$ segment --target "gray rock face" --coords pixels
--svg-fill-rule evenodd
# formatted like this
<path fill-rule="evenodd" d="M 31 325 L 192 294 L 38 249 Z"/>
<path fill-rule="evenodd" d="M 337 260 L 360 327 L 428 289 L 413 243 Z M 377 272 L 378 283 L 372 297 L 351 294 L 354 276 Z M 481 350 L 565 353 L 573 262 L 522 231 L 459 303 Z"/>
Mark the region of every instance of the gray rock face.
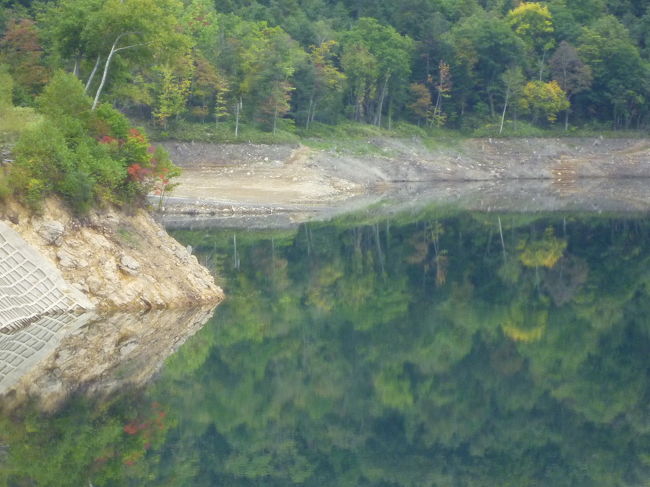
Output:
<path fill-rule="evenodd" d="M 189 262 L 190 256 L 188 252 L 187 248 L 183 247 L 179 245 L 175 248 L 173 250 L 174 255 L 183 263 L 185 263 Z"/>
<path fill-rule="evenodd" d="M 135 276 L 139 273 L 140 265 L 138 261 L 131 257 L 125 254 L 121 257 L 119 265 L 120 270 L 125 273 L 129 275 Z"/>
<path fill-rule="evenodd" d="M 59 250 L 56 255 L 60 266 L 64 268 L 78 269 L 87 267 L 89 265 L 87 261 L 82 258 L 78 258 L 69 252 L 65 250 Z"/>
<path fill-rule="evenodd" d="M 61 246 L 63 236 L 65 232 L 65 227 L 61 222 L 52 220 L 44 223 L 37 230 L 39 235 L 50 245 Z"/>

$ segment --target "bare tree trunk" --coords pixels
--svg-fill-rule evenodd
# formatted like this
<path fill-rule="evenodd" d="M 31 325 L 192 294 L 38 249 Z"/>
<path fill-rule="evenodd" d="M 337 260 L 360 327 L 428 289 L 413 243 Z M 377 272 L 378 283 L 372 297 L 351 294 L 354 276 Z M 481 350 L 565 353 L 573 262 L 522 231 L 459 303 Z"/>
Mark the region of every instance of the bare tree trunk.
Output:
<path fill-rule="evenodd" d="M 315 117 L 317 109 L 317 102 L 314 102 L 314 104 L 312 108 L 311 118 L 310 120 L 310 124 L 314 122 L 315 121 Z"/>
<path fill-rule="evenodd" d="M 381 126 L 381 122 L 383 107 L 383 105 L 387 90 L 387 86 L 390 78 L 390 73 L 387 73 L 386 77 L 385 77 L 378 105 L 377 110 L 375 114 L 374 121 L 374 125 Z"/>
<path fill-rule="evenodd" d="M 105 63 L 102 77 L 98 88 L 96 92 L 92 107 L 92 110 L 95 110 L 98 104 L 101 93 L 104 87 L 106 81 L 109 68 L 112 58 L 117 50 L 115 48 L 119 38 L 118 38 L 113 45 Z"/>
<path fill-rule="evenodd" d="M 545 58 L 546 54 L 546 50 L 544 50 L 543 53 L 540 64 L 539 77 L 539 81 L 542 81 L 543 75 Z"/>
<path fill-rule="evenodd" d="M 273 134 L 276 135 L 277 129 L 277 124 L 278 106 L 276 102 L 274 113 L 273 122 Z"/>
<path fill-rule="evenodd" d="M 81 56 L 82 55 L 77 55 L 74 62 L 72 74 L 76 77 L 78 78 L 79 76 L 79 67 Z"/>
<path fill-rule="evenodd" d="M 568 127 L 569 113 L 569 109 L 566 109 L 565 112 L 565 132 L 568 131 Z"/>
<path fill-rule="evenodd" d="M 96 73 L 100 63 L 101 57 L 102 56 L 98 55 L 96 62 L 90 75 L 85 86 L 85 93 L 87 93 Z"/>
<path fill-rule="evenodd" d="M 488 90 L 488 97 L 490 110 L 490 114 L 493 119 L 495 115 L 494 100 L 494 95 L 492 91 L 493 90 Z"/>
<path fill-rule="evenodd" d="M 235 136 L 237 139 L 239 132 L 239 128 L 240 112 L 243 106 L 243 103 L 241 95 L 239 99 L 239 100 L 236 104 L 235 111 L 236 109 L 236 121 L 235 132 Z"/>
<path fill-rule="evenodd" d="M 505 262 L 506 256 L 506 250 L 505 243 L 503 235 L 503 230 L 501 220 L 499 215 L 498 220 L 499 230 L 502 247 L 502 251 L 504 260 Z"/>
<path fill-rule="evenodd" d="M 518 116 L 517 105 L 515 104 L 514 114 L 513 127 L 515 131 L 517 130 L 518 118 Z"/>
<path fill-rule="evenodd" d="M 118 35 L 113 44 L 104 66 L 104 69 L 101 81 L 96 93 L 95 96 L 92 107 L 92 110 L 95 110 L 98 104 L 101 93 L 104 87 L 106 81 L 109 68 L 113 57 L 117 52 L 135 47 L 142 45 L 141 43 L 122 47 L 118 48 L 117 46 L 121 38 L 126 35 L 132 33 L 124 33 L 119 35 Z"/>
<path fill-rule="evenodd" d="M 310 123 L 311 121 L 311 114 L 313 103 L 313 94 L 310 98 L 309 103 L 305 126 L 306 130 L 309 130 Z"/>
<path fill-rule="evenodd" d="M 433 127 L 434 124 L 438 114 L 441 109 L 441 101 L 442 97 L 441 92 L 442 91 L 438 90 L 436 101 L 434 108 L 433 116 L 430 121 L 429 126 Z"/>
<path fill-rule="evenodd" d="M 510 91 L 509 87 L 508 86 L 506 93 L 506 97 L 502 114 L 500 127 L 499 134 L 500 136 L 501 134 L 503 129 L 506 112 L 508 104 Z"/>

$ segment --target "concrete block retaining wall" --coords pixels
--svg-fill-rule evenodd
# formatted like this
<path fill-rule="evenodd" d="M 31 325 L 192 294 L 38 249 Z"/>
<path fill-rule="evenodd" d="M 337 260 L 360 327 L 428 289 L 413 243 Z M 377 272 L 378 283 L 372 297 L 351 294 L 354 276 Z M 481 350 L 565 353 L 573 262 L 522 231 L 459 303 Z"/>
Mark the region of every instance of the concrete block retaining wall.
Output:
<path fill-rule="evenodd" d="M 0 394 L 4 394 L 10 388 L 26 373 L 57 347 L 61 340 L 65 335 L 86 324 L 95 317 L 93 313 L 86 313 L 79 315 L 69 313 L 37 318 L 33 322 L 17 331 L 9 332 L 0 332 Z"/>
<path fill-rule="evenodd" d="M 43 316 L 83 309 L 93 309 L 93 305 L 82 293 L 65 282 L 57 268 L 20 237 L 18 233 L 4 223 L 0 221 L 0 333 L 7 333 L 18 329 L 37 321 Z"/>

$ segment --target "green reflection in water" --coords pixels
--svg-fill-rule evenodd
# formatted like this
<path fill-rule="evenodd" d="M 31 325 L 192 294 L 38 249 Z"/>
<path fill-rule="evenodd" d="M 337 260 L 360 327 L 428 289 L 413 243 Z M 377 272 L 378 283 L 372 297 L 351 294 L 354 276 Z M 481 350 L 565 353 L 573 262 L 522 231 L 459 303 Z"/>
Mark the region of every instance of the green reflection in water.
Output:
<path fill-rule="evenodd" d="M 44 417 L 30 411 L 3 419 L 1 438 L 5 446 L 1 478 L 7 485 L 118 485 L 337 486 L 641 486 L 650 478 L 650 288 L 650 222 L 642 219 L 593 218 L 430 213 L 378 221 L 310 225 L 293 232 L 213 232 L 179 232 L 177 237 L 194 247 L 199 259 L 219 271 L 229 297 L 210 322 L 171 357 L 157 380 L 145 391 L 127 393 L 105 404 L 79 399 L 55 416 Z"/>

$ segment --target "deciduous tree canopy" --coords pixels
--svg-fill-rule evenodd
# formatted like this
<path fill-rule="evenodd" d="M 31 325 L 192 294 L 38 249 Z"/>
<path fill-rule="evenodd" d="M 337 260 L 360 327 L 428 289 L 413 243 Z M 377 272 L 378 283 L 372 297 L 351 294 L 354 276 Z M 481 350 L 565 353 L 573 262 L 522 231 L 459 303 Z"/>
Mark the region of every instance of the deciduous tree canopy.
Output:
<path fill-rule="evenodd" d="M 612 0 L 488 1 L 410 0 L 406 2 L 309 0 L 123 0 L 57 0 L 39 3 L 3 1 L 0 11 L 0 63 L 6 64 L 15 82 L 13 97 L 17 103 L 31 105 L 55 68 L 64 68 L 81 79 L 96 105 L 108 100 L 130 115 L 157 121 L 161 127 L 181 121 L 222 124 L 237 132 L 242 123 L 268 130 L 308 128 L 315 122 L 335 123 L 345 117 L 385 127 L 397 119 L 420 123 L 433 119 L 452 128 L 472 129 L 518 112 L 506 110 L 511 92 L 503 89 L 502 75 L 509 69 L 520 69 L 525 83 L 557 81 L 571 107 L 564 110 L 567 130 L 570 110 L 573 124 L 599 124 L 604 128 L 639 128 L 650 123 L 650 52 L 649 43 L 650 9 L 642 2 Z M 435 116 L 426 115 L 427 94 L 428 90 Z M 448 90 L 441 94 L 439 79 L 449 80 Z M 538 122 L 542 119 L 530 110 L 529 121 Z"/>

